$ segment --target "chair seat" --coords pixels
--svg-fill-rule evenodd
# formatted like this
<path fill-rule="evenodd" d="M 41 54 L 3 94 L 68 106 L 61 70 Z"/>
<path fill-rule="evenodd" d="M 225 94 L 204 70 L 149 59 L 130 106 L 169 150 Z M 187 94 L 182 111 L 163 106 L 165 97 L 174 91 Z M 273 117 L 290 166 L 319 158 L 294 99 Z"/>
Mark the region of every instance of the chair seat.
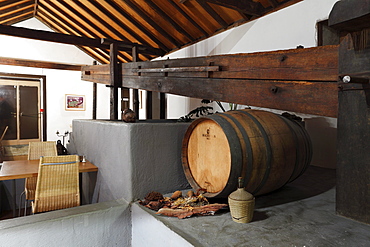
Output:
<path fill-rule="evenodd" d="M 41 200 L 37 199 L 37 200 L 31 202 L 32 210 L 35 211 L 36 203 L 37 205 L 37 212 L 42 212 L 56 210 L 73 207 L 79 206 L 80 205 L 79 200 L 79 194 L 72 193 L 66 194 L 61 194 L 58 192 L 54 192 L 55 195 L 50 195 L 52 196 L 45 197 Z"/>

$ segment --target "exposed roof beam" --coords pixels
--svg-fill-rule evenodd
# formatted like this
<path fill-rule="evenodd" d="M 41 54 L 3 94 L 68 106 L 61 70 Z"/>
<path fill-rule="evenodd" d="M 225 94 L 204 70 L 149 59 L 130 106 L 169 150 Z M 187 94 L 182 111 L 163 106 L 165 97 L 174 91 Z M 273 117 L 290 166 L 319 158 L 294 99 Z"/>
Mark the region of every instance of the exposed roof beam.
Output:
<path fill-rule="evenodd" d="M 276 1 L 278 0 L 268 0 L 268 1 L 273 7 L 274 8 L 275 8 L 280 4 Z"/>
<path fill-rule="evenodd" d="M 167 0 L 168 4 L 169 3 L 178 11 L 194 26 L 199 30 L 206 36 L 204 37 L 208 37 L 210 35 L 196 22 L 181 8 L 172 0 Z"/>
<path fill-rule="evenodd" d="M 81 22 L 60 8 L 54 3 L 53 2 L 49 2 L 47 3 L 51 6 L 50 7 L 49 9 L 46 5 L 41 5 L 39 6 L 48 11 L 45 12 L 52 13 L 54 14 L 51 16 L 60 16 L 59 21 L 64 23 L 64 25 L 71 29 L 75 32 L 75 34 L 83 36 L 86 32 L 89 36 L 94 37 L 98 37 L 99 35 L 97 34 L 95 29 L 83 28 L 85 25 L 81 24 Z M 125 54 L 121 54 L 122 58 L 126 61 L 128 61 L 131 59 Z M 124 36 L 120 36 L 120 33 L 115 30 L 114 30 L 119 36 L 122 39 L 126 41 L 127 40 Z M 70 25 L 70 21 L 71 21 L 77 24 L 78 28 L 76 26 Z M 110 36 L 105 32 L 103 30 L 103 33 L 99 33 L 106 36 Z M 66 6 L 64 6 L 68 9 L 70 8 Z M 66 33 L 66 31 L 65 31 L 61 33 Z M 104 22 L 102 19 L 100 21 Z M 69 21 L 66 20 L 68 19 Z"/>
<path fill-rule="evenodd" d="M 169 16 L 160 8 L 151 0 L 144 0 L 146 4 L 147 4 L 154 10 L 173 27 L 180 33 L 189 39 L 189 41 L 193 41 L 193 37 L 185 30 L 178 24 Z"/>
<path fill-rule="evenodd" d="M 58 33 L 62 33 L 72 35 L 83 36 L 84 34 L 74 26 L 70 26 L 66 20 L 62 19 L 58 19 L 59 25 L 55 24 L 56 17 L 54 13 L 51 16 L 52 11 L 45 6 L 41 6 L 38 11 L 38 16 L 35 18 L 41 19 L 41 21 L 47 25 L 53 30 Z M 103 64 L 105 63 L 109 63 L 109 51 L 106 49 L 97 49 L 94 47 L 80 46 L 76 46 L 89 55 L 93 54 L 96 56 L 92 56 L 98 61 Z M 125 56 L 120 58 L 126 62 L 130 60 L 128 60 Z M 88 29 L 87 35 L 94 36 Z"/>
<path fill-rule="evenodd" d="M 11 25 L 17 23 L 21 21 L 26 20 L 33 17 L 33 15 L 32 11 L 33 7 L 32 7 L 24 9 L 24 10 L 11 13 L 4 15 L 1 16 L 0 20 L 0 24 L 4 24 Z"/>
<path fill-rule="evenodd" d="M 259 2 L 255 2 L 252 0 L 201 0 L 203 1 L 218 5 L 239 11 L 239 12 L 254 16 L 259 16 L 263 14 L 263 10 L 262 6 Z"/>
<path fill-rule="evenodd" d="M 145 45 L 149 46 L 149 44 L 141 37 L 137 34 L 129 27 L 123 22 L 109 11 L 102 5 L 97 1 L 90 1 L 95 7 L 101 11 L 108 17 L 116 23 L 122 28 L 131 36 L 136 40 L 142 44 Z M 114 29 L 111 31 L 114 33 L 123 40 L 125 40 L 129 41 L 129 40 L 125 35 Z M 106 29 L 111 29 L 111 25 L 103 20 L 99 21 L 104 24 L 104 27 L 108 28 Z M 105 37 L 109 37 L 107 34 Z M 147 57 L 145 58 L 149 60 Z"/>
<path fill-rule="evenodd" d="M 15 0 L 6 0 L 8 1 L 4 1 L 0 3 L 0 7 L 4 7 L 8 5 L 17 3 L 19 1 Z"/>
<path fill-rule="evenodd" d="M 109 63 L 109 53 L 107 56 L 105 52 L 98 49 L 92 50 L 94 49 L 89 47 L 83 46 L 75 46 L 80 49 L 88 55 L 92 57 L 96 60 L 102 64 L 103 64 Z M 53 19 L 46 13 L 41 12 L 43 11 L 38 11 L 39 15 L 35 17 L 43 23 L 56 32 L 63 33 L 64 31 L 65 30 L 51 21 Z"/>
<path fill-rule="evenodd" d="M 19 11 L 26 8 L 33 8 L 33 4 L 30 4 L 29 2 L 26 2 L 16 5 L 4 8 L 5 9 L 0 10 L 0 15 L 4 15 L 4 14 L 12 12 Z"/>
<path fill-rule="evenodd" d="M 0 64 L 6 65 L 19 66 L 29 67 L 40 68 L 53 69 L 66 70 L 81 71 L 81 67 L 85 65 L 75 65 L 59 63 L 43 61 L 33 60 L 22 59 L 16 58 L 12 58 L 0 57 Z"/>
<path fill-rule="evenodd" d="M 214 9 L 210 7 L 207 3 L 207 1 L 203 0 L 196 0 L 207 12 L 212 18 L 216 20 L 219 24 L 223 28 L 227 27 L 228 25 Z"/>
<path fill-rule="evenodd" d="M 161 35 L 166 38 L 166 39 L 177 47 L 180 47 L 181 45 L 178 41 L 169 34 L 168 34 L 166 30 L 165 30 L 159 25 L 150 18 L 147 13 L 143 11 L 143 10 L 130 0 L 123 0 L 126 5 L 127 5 L 133 10 L 145 21 L 150 25 Z"/>
<path fill-rule="evenodd" d="M 74 45 L 87 46 L 96 47 L 104 49 L 109 49 L 109 45 L 101 44 L 101 38 L 90 38 L 70 35 L 40 30 L 36 30 L 18 27 L 14 27 L 5 25 L 0 25 L 0 34 L 24 38 L 60 43 Z M 111 41 L 117 43 L 120 51 L 127 51 L 131 52 L 132 47 L 135 46 L 139 49 L 139 52 L 145 54 L 160 55 L 160 56 L 165 54 L 162 50 L 133 43 L 124 42 L 124 41 L 113 40 Z"/>
<path fill-rule="evenodd" d="M 110 0 L 106 0 L 108 4 L 109 3 L 112 6 L 125 18 L 130 22 L 137 28 L 147 36 L 163 50 L 167 52 L 168 52 L 171 50 L 165 45 L 154 35 L 143 25 L 130 15 L 127 13 L 125 9 L 124 9 L 120 6 L 114 1 Z"/>

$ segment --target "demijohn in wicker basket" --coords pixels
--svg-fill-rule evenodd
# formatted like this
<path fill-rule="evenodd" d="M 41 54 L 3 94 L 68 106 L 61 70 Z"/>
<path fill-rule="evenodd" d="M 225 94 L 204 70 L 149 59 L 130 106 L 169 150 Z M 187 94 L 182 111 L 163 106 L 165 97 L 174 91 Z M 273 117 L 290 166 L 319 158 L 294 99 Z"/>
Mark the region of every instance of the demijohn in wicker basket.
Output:
<path fill-rule="evenodd" d="M 252 221 L 254 209 L 255 199 L 253 195 L 245 190 L 243 187 L 243 180 L 240 176 L 238 179 L 238 189 L 230 194 L 228 198 L 228 201 L 231 215 L 234 222 L 241 223 L 248 223 Z"/>

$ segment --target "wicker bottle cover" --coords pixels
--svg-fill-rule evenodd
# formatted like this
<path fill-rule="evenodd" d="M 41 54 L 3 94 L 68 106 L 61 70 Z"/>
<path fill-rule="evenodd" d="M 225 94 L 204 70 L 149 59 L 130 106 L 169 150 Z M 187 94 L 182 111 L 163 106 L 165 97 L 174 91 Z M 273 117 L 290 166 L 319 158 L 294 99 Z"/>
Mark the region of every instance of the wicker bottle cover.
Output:
<path fill-rule="evenodd" d="M 241 223 L 247 223 L 251 221 L 253 217 L 254 208 L 255 200 L 254 196 L 243 188 L 243 180 L 240 176 L 238 179 L 238 189 L 230 194 L 228 198 L 229 206 L 232 218 L 234 222 Z"/>

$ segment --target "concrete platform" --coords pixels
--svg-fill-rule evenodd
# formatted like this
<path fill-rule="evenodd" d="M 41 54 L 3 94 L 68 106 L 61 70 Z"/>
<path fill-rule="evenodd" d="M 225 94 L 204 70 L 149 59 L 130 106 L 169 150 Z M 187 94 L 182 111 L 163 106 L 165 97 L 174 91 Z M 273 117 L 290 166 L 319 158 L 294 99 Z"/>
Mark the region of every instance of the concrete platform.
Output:
<path fill-rule="evenodd" d="M 256 205 L 254 217 L 251 223 L 241 224 L 233 222 L 229 212 L 225 211 L 213 216 L 193 217 L 181 220 L 176 218 L 155 215 L 155 211 L 150 210 L 137 204 L 133 206 L 133 235 L 132 246 L 139 246 L 143 244 L 150 246 L 161 246 L 165 243 L 177 243 L 176 246 L 257 246 L 272 247 L 303 246 L 307 247 L 370 246 L 370 226 L 359 222 L 336 215 L 335 210 L 335 170 L 311 166 L 301 177 L 276 192 L 256 198 Z M 140 228 L 140 236 L 134 233 Z M 155 235 L 145 233 L 153 232 L 155 228 Z M 152 220 L 147 219 L 149 214 Z"/>

